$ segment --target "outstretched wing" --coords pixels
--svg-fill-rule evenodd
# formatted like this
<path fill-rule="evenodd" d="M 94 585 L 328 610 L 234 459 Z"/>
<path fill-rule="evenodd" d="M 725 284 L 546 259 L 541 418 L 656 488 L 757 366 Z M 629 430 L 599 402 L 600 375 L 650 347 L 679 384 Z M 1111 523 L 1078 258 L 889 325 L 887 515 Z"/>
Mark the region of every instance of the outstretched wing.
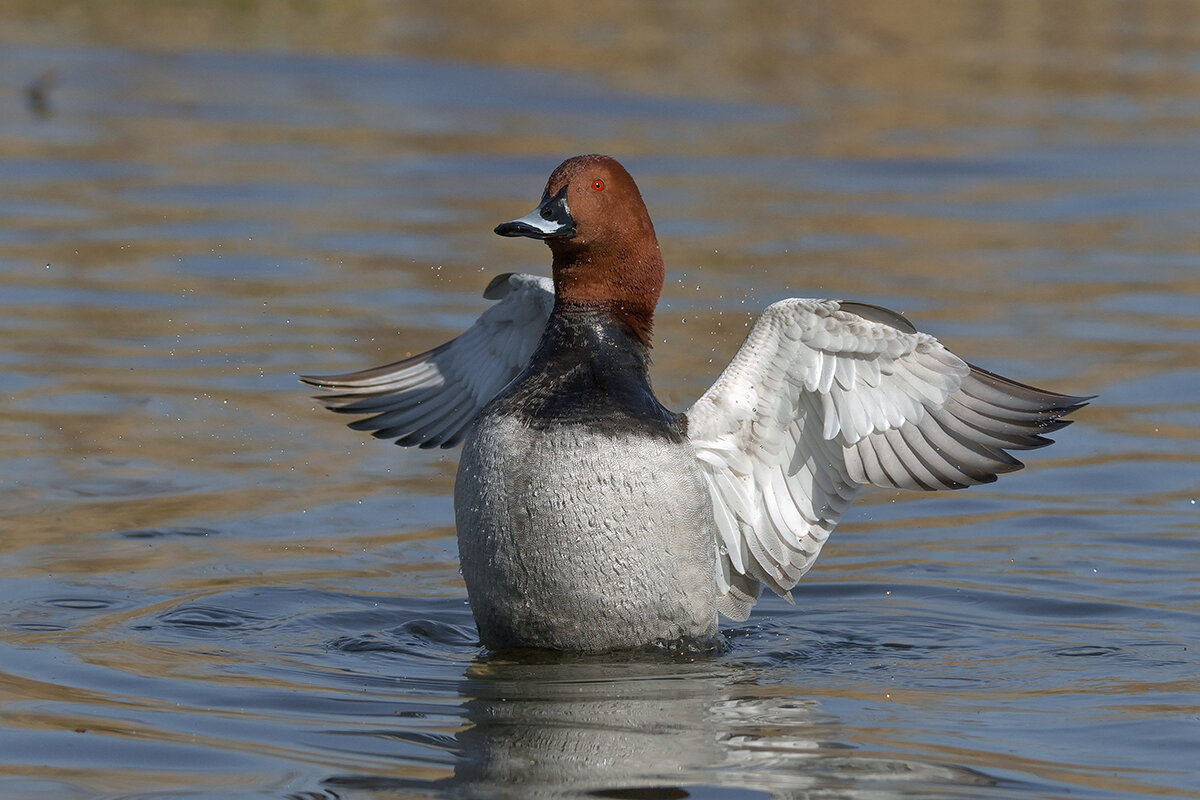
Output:
<path fill-rule="evenodd" d="M 772 304 L 752 328 L 744 344 L 715 383 L 687 412 L 689 435 L 712 496 L 719 535 L 721 612 L 735 620 L 746 619 L 763 583 L 784 596 L 810 568 L 828 536 L 862 485 L 932 490 L 958 488 L 995 480 L 998 475 L 1024 466 L 1006 451 L 1041 447 L 1052 442 L 1043 436 L 1070 423 L 1059 418 L 1082 406 L 1088 398 L 1061 395 L 1020 384 L 967 364 L 897 313 L 876 306 L 826 300 L 792 299 Z"/>
<path fill-rule="evenodd" d="M 449 448 L 460 442 L 478 412 L 524 368 L 536 348 L 554 304 L 552 280 L 534 275 L 506 273 L 492 280 L 482 296 L 500 301 L 486 310 L 469 329 L 455 339 L 429 351 L 398 362 L 358 372 L 329 376 L 301 376 L 304 383 L 338 393 L 317 397 L 325 406 L 339 413 L 371 415 L 349 424 L 352 429 L 372 431 L 375 438 L 396 439 L 398 445 Z"/>

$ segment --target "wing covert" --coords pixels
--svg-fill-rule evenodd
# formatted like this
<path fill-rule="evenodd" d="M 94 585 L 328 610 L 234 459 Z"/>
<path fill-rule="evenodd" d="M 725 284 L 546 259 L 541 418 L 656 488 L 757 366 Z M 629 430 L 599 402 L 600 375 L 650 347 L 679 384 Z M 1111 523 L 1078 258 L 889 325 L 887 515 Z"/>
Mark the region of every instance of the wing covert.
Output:
<path fill-rule="evenodd" d="M 862 485 L 931 490 L 957 488 L 995 480 L 997 475 L 1023 466 L 1006 450 L 1039 448 L 1051 442 L 1044 435 L 1070 423 L 1059 418 L 1084 405 L 1087 399 L 1048 392 L 1018 383 L 969 365 L 896 313 L 880 307 L 826 300 L 790 299 L 768 306 L 718 381 L 687 411 L 689 436 L 712 495 L 718 531 L 720 612 L 734 619 L 746 619 L 763 583 L 790 600 L 788 591 L 806 573 Z"/>

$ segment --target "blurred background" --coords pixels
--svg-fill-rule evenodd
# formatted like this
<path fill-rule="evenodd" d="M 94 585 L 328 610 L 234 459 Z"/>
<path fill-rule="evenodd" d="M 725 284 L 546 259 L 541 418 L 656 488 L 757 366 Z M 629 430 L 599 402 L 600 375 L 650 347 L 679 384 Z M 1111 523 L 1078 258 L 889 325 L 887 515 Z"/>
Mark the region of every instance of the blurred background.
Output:
<path fill-rule="evenodd" d="M 1200 485 L 1200 6 L 1190 2 L 591 2 L 19 2 L 0 0 L 0 769 L 0 797 L 868 797 L 1196 796 L 1200 715 L 1197 500 Z M 493 656 L 478 648 L 457 565 L 451 496 L 457 451 L 405 451 L 354 432 L 315 405 L 295 375 L 341 372 L 391 361 L 452 339 L 485 308 L 480 291 L 500 271 L 548 272 L 548 252 L 537 243 L 496 238 L 491 227 L 529 211 L 558 162 L 585 151 L 616 155 L 637 179 L 657 228 L 668 271 L 656 329 L 654 386 L 666 405 L 682 411 L 714 380 L 763 306 L 786 296 L 842 297 L 894 307 L 970 361 L 1027 383 L 1099 398 L 1022 472 L 961 494 L 866 493 L 788 604 L 770 597 L 715 656 L 563 660 Z"/>

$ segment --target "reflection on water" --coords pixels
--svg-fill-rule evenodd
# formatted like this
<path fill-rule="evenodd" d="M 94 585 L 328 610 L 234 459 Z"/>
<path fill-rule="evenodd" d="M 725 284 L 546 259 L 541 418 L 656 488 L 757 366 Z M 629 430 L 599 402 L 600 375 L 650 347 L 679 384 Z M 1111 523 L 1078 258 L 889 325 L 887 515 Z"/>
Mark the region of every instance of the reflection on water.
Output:
<path fill-rule="evenodd" d="M 795 792 L 842 790 L 867 782 L 878 791 L 894 791 L 912 783 L 961 787 L 995 785 L 995 781 L 971 770 L 855 754 L 850 747 L 816 738 L 827 734 L 829 720 L 816 702 L 756 684 L 749 672 L 736 663 L 641 657 L 615 661 L 603 659 L 482 660 L 469 667 L 462 685 L 465 728 L 452 739 L 421 736 L 402 730 L 363 731 L 360 735 L 448 749 L 454 756 L 454 775 L 435 781 L 436 788 L 449 794 L 471 797 L 558 797 L 571 792 L 609 797 L 683 798 L 705 793 L 705 787 L 693 785 L 698 776 L 720 788 L 708 792 L 714 797 L 756 798 L 773 796 L 774 788 Z M 370 793 L 425 788 L 425 779 L 342 775 L 329 778 L 325 785 Z M 755 779 L 777 771 L 790 776 L 776 781 Z M 359 751 L 374 749 L 368 743 L 354 747 Z"/>
<path fill-rule="evenodd" d="M 1197 441 L 1200 437 L 1200 141 L 1197 7 L 1173 2 L 1062 3 L 647 5 L 609 0 L 547 14 L 545 5 L 317 3 L 164 4 L 0 3 L 0 714 L 0 797 L 80 797 L 865 797 L 1192 796 L 1197 784 Z M 526 208 L 554 163 L 580 151 L 611 151 L 637 175 L 657 226 L 669 273 L 656 328 L 654 385 L 668 406 L 686 408 L 730 358 L 755 312 L 782 296 L 835 296 L 893 306 L 981 366 L 1066 392 L 1102 395 L 1052 447 L 997 485 L 937 497 L 868 494 L 796 592 L 797 608 L 770 599 L 717 655 L 565 659 L 480 652 L 459 576 L 450 495 L 457 456 L 360 441 L 313 408 L 295 374 L 354 369 L 431 348 L 463 329 L 484 306 L 479 292 L 498 271 L 546 271 L 542 248 L 493 238 L 490 228 Z"/>

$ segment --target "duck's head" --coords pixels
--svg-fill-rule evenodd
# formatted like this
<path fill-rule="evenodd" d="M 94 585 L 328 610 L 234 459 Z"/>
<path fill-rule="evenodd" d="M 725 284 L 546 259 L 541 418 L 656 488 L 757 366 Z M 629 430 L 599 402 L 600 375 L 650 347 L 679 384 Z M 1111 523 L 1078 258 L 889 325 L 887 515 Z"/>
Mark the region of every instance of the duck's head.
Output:
<path fill-rule="evenodd" d="M 538 207 L 527 216 L 497 226 L 494 231 L 501 236 L 543 239 L 553 253 L 553 273 L 557 306 L 565 310 L 576 308 L 608 310 L 627 324 L 648 347 L 654 311 L 664 280 L 663 262 L 652 223 L 640 193 L 632 177 L 616 159 L 601 155 L 582 155 L 567 160 L 552 171 Z"/>

